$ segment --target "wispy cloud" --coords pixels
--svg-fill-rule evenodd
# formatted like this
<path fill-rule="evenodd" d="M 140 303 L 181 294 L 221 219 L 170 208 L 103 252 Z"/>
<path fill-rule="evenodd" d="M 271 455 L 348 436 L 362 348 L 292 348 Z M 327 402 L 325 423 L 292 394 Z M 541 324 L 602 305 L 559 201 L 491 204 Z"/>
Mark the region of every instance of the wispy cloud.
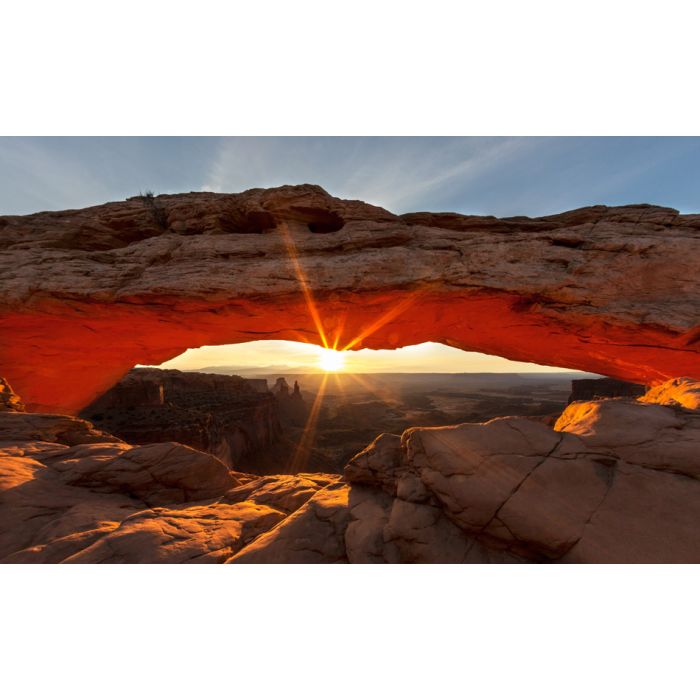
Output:
<path fill-rule="evenodd" d="M 399 213 L 420 210 L 456 211 L 504 216 L 517 214 L 540 215 L 597 203 L 617 204 L 644 201 L 672 206 L 685 211 L 700 211 L 700 138 L 622 138 L 382 137 L 144 138 L 114 138 L 0 138 L 0 213 L 15 213 L 80 207 L 130 196 L 143 189 L 164 192 L 207 190 L 223 192 L 308 182 L 319 184 L 338 197 L 361 199 Z"/>
<path fill-rule="evenodd" d="M 362 199 L 398 212 L 414 209 L 417 203 L 426 202 L 440 189 L 439 199 L 444 199 L 445 193 L 470 184 L 486 174 L 507 166 L 509 162 L 537 149 L 539 139 L 475 138 L 284 138 L 268 137 L 259 139 L 232 138 L 223 140 L 207 174 L 202 188 L 217 191 L 235 191 L 256 186 L 264 187 L 309 182 L 320 184 L 337 196 Z"/>

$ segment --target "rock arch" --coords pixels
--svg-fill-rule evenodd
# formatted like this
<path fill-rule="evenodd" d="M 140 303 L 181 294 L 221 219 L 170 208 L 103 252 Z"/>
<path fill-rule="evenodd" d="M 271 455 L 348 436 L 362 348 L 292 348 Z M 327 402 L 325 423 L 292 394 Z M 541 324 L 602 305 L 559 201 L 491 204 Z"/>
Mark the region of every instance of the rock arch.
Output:
<path fill-rule="evenodd" d="M 160 363 L 194 347 L 270 338 L 387 349 L 431 340 L 513 359 L 581 369 L 653 385 L 679 375 L 700 377 L 700 215 L 679 215 L 676 210 L 646 205 L 615 207 L 598 206 L 538 218 L 419 213 L 398 216 L 376 206 L 335 198 L 312 184 L 230 194 L 196 193 L 132 199 L 79 210 L 0 218 L 0 369 L 31 409 L 74 413 L 112 385 L 134 364 Z"/>

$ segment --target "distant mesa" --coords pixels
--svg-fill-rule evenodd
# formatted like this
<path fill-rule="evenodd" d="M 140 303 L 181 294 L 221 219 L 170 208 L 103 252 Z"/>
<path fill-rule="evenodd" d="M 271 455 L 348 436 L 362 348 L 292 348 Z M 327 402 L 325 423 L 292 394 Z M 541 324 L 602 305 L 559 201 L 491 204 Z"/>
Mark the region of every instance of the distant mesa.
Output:
<path fill-rule="evenodd" d="M 587 401 L 604 398 L 609 398 L 626 397 L 637 398 L 642 396 L 648 391 L 649 387 L 639 384 L 607 378 L 585 379 L 578 379 L 572 380 L 572 390 L 568 403 L 576 401 Z"/>
<path fill-rule="evenodd" d="M 175 441 L 214 455 L 229 467 L 255 472 L 258 461 L 269 451 L 281 452 L 286 442 L 285 427 L 304 425 L 308 412 L 297 381 L 291 394 L 284 378 L 279 379 L 271 392 L 265 379 L 249 379 L 236 376 L 151 368 L 134 368 L 103 395 L 83 410 L 80 415 L 111 434 L 131 444 L 144 444 L 166 441 Z M 291 448 L 281 457 L 291 463 Z"/>
<path fill-rule="evenodd" d="M 166 441 L 175 441 L 212 454 L 228 466 L 237 467 L 247 457 L 274 444 L 282 435 L 278 405 L 265 380 L 253 380 L 232 376 L 150 368 L 137 368 L 132 370 L 113 387 L 82 411 L 81 415 L 112 434 L 132 444 L 143 444 Z"/>

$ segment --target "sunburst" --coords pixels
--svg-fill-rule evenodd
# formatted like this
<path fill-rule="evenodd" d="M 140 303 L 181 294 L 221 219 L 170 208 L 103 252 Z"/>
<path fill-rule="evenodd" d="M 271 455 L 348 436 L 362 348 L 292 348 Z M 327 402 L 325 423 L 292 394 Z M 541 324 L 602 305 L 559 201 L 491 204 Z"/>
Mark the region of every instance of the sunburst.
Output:
<path fill-rule="evenodd" d="M 347 352 L 405 312 L 413 305 L 425 289 L 410 292 L 396 304 L 373 321 L 348 342 L 342 345 L 340 339 L 345 323 L 344 315 L 335 329 L 335 336 L 332 347 L 329 344 L 323 323 L 298 255 L 295 245 L 287 225 L 283 223 L 280 228 L 286 250 L 302 292 L 310 316 L 323 347 L 319 348 L 319 367 L 325 373 L 292 459 L 292 469 L 297 472 L 305 463 L 315 440 L 316 428 L 324 397 L 328 378 L 333 377 L 338 384 L 337 374 L 344 371 Z M 368 388 L 367 383 L 354 376 L 353 379 Z"/>
<path fill-rule="evenodd" d="M 321 369 L 326 372 L 339 372 L 343 370 L 345 363 L 345 353 L 331 348 L 319 348 L 319 358 L 318 362 Z"/>

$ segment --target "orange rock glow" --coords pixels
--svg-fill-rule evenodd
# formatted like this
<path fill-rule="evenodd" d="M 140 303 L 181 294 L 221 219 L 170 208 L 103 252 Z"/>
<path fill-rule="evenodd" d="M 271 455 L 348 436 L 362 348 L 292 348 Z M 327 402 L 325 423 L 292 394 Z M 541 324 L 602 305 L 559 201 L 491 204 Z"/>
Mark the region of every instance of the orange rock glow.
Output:
<path fill-rule="evenodd" d="M 334 198 L 317 186 L 304 185 L 232 194 L 197 193 L 136 198 L 81 210 L 0 218 L 0 370 L 31 410 L 75 413 L 115 383 L 135 364 L 160 364 L 191 348 L 267 339 L 294 340 L 342 349 L 388 349 L 431 341 L 520 361 L 584 370 L 651 385 L 682 375 L 700 377 L 700 283 L 697 272 L 700 217 L 654 206 L 594 207 L 533 219 L 420 213 L 399 216 L 365 203 Z"/>

